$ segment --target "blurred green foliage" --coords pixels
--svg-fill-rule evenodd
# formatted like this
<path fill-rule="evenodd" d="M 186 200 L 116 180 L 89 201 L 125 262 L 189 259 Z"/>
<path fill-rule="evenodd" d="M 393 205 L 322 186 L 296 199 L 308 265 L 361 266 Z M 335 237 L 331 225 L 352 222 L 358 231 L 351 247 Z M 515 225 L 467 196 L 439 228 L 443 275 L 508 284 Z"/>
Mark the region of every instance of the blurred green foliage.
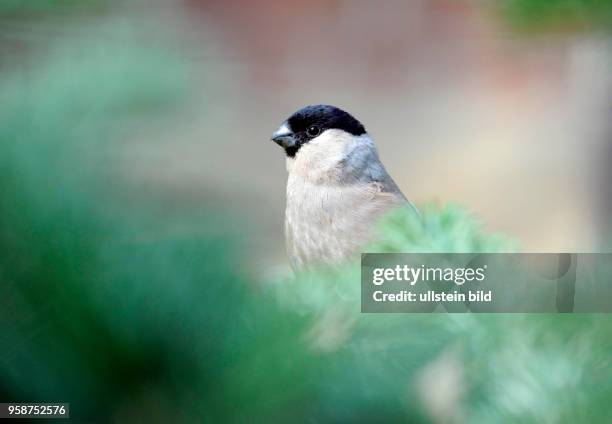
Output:
<path fill-rule="evenodd" d="M 334 371 L 335 384 L 345 387 L 342 399 L 335 398 L 322 387 L 323 393 L 344 406 L 347 411 L 364 411 L 364 405 L 375 405 L 383 411 L 394 411 L 408 421 L 461 422 L 477 423 L 506 422 L 536 423 L 545 422 L 610 422 L 612 414 L 604 399 L 612 395 L 612 319 L 605 315 L 489 314 L 410 315 L 402 314 L 360 314 L 360 277 L 358 264 L 349 264 L 340 269 L 321 269 L 300 274 L 288 281 L 278 282 L 274 289 L 279 301 L 290 310 L 315 318 L 313 327 L 306 335 L 312 349 L 325 353 Z M 398 209 L 381 221 L 382 239 L 365 250 L 372 252 L 511 252 L 516 250 L 516 243 L 506 237 L 487 234 L 475 218 L 457 206 L 427 206 L 421 220 L 408 210 Z M 355 416 L 334 416 L 334 420 L 354 420 Z M 458 391 L 456 403 L 451 394 Z M 460 376 L 456 382 L 454 372 Z"/>
<path fill-rule="evenodd" d="M 182 208 L 173 204 L 174 200 L 125 181 L 115 166 L 117 154 L 133 127 L 159 127 L 186 92 L 187 70 L 174 55 L 123 40 L 119 42 L 87 42 L 58 47 L 49 52 L 36 71 L 5 76 L 0 86 L 0 112 L 0 229 L 0 397 L 4 400 L 69 400 L 73 417 L 90 422 L 179 421 L 272 414 L 278 417 L 284 404 L 301 403 L 301 384 L 295 373 L 300 369 L 290 361 L 275 361 L 301 347 L 297 329 L 290 316 L 280 318 L 275 307 L 253 297 L 245 281 L 235 272 L 237 248 L 227 237 L 232 232 L 221 216 L 206 202 Z M 271 389 L 286 386 L 293 388 L 265 399 Z M 270 369 L 288 372 L 268 375 Z"/>
<path fill-rule="evenodd" d="M 502 0 L 502 5 L 504 13 L 511 23 L 517 27 L 531 31 L 591 29 L 603 28 L 612 29 L 612 2 L 605 0 Z"/>
<path fill-rule="evenodd" d="M 400 208 L 391 212 L 379 225 L 380 231 L 383 235 L 380 240 L 371 245 L 368 249 L 374 252 L 403 252 L 407 253 L 448 252 L 492 253 L 517 251 L 518 243 L 505 236 L 486 232 L 479 221 L 458 205 L 448 205 L 441 207 L 434 205 L 428 205 L 423 208 L 421 218 Z"/>
<path fill-rule="evenodd" d="M 236 243 L 231 225 L 215 205 L 195 200 L 183 208 L 172 197 L 126 181 L 116 164 L 133 128 L 162 129 L 179 110 L 189 86 L 189 71 L 176 55 L 127 41 L 123 42 L 85 42 L 56 47 L 36 60 L 37 66 L 25 73 L 18 67 L 0 80 L 0 251 L 0 399 L 4 401 L 69 401 L 74 422 L 239 422 L 440 421 L 449 414 L 456 422 L 609 422 L 612 418 L 607 402 L 612 396 L 612 322 L 605 316 L 587 315 L 577 316 L 365 315 L 360 313 L 358 271 L 354 264 L 335 270 L 320 270 L 281 281 L 257 285 L 240 272 L 243 252 Z M 474 218 L 458 207 L 426 208 L 422 222 L 399 210 L 381 223 L 382 240 L 369 249 L 388 251 L 504 251 L 516 249 L 512 241 L 486 233 Z M 440 416 L 428 403 L 438 392 L 449 413 Z M 449 357 L 441 375 L 426 371 Z M 450 391 L 459 393 L 456 399 L 445 396 Z"/>

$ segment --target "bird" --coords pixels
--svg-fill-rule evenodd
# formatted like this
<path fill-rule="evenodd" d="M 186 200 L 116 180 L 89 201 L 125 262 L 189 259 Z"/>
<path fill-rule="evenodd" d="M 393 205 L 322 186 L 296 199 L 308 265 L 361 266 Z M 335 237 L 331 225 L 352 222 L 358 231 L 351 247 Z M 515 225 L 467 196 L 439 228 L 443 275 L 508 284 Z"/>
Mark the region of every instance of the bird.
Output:
<path fill-rule="evenodd" d="M 322 265 L 337 266 L 349 260 L 358 258 L 361 248 L 375 237 L 374 224 L 392 209 L 405 206 L 418 215 L 418 211 L 402 192 L 382 164 L 373 141 L 363 125 L 349 113 L 333 105 L 310 105 L 298 110 L 285 120 L 270 138 L 283 149 L 286 155 L 286 166 L 288 174 L 286 190 L 285 229 L 286 248 L 293 270 L 297 272 Z"/>

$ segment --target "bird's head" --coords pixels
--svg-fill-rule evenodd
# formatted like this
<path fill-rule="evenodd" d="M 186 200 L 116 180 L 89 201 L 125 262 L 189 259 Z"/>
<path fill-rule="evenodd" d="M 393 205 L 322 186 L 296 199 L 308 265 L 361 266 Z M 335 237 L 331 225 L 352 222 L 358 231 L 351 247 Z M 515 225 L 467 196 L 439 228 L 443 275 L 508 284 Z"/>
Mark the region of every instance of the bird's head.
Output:
<path fill-rule="evenodd" d="M 366 134 L 366 130 L 362 124 L 350 114 L 334 106 L 328 105 L 313 105 L 302 108 L 289 117 L 272 136 L 271 139 L 284 149 L 288 158 L 294 158 L 303 146 L 310 143 L 315 143 L 319 140 L 323 140 L 333 132 L 338 135 L 359 136 Z M 321 143 L 326 143 L 330 140 L 326 140 Z"/>

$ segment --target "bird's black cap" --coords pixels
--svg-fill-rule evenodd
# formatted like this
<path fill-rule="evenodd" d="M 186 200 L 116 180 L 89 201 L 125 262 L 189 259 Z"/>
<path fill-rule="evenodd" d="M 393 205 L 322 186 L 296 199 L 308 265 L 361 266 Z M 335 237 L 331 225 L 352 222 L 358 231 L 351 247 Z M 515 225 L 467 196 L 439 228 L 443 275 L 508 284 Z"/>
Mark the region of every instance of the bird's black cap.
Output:
<path fill-rule="evenodd" d="M 277 132 L 272 137 L 273 140 L 283 147 L 289 157 L 294 157 L 299 150 L 301 146 L 317 136 L 324 131 L 330 129 L 339 129 L 356 136 L 366 133 L 364 126 L 356 119 L 346 111 L 331 105 L 310 105 L 299 110 L 289 117 L 284 125 L 284 131 L 281 133 Z"/>

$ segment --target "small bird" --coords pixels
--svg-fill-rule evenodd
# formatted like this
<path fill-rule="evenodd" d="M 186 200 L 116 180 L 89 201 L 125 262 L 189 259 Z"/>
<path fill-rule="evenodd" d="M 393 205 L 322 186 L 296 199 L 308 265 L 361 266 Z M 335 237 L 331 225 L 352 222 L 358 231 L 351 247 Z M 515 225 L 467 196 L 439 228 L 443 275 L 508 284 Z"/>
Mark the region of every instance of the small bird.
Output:
<path fill-rule="evenodd" d="M 373 225 L 388 211 L 401 205 L 405 205 L 417 212 L 413 205 L 406 199 L 381 162 L 373 142 L 362 124 L 349 113 L 330 105 L 313 105 L 302 108 L 289 117 L 270 138 L 283 148 L 286 154 L 288 177 L 286 195 L 285 232 L 287 249 L 293 269 L 297 271 L 319 264 L 337 265 L 358 255 L 360 250 L 373 236 Z"/>

